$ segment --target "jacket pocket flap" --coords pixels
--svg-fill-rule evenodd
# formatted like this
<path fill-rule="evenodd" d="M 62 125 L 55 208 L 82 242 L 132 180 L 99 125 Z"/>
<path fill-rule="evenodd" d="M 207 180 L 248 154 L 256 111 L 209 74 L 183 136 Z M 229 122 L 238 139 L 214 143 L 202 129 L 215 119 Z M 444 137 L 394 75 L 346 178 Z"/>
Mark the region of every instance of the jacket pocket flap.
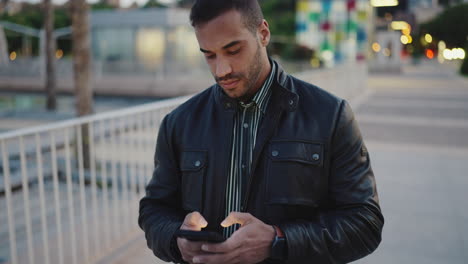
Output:
<path fill-rule="evenodd" d="M 269 156 L 273 161 L 292 161 L 304 163 L 314 165 L 322 166 L 324 157 L 323 156 L 323 145 L 319 143 L 313 143 L 302 141 L 274 141 L 270 143 Z"/>
<path fill-rule="evenodd" d="M 207 160 L 207 151 L 195 151 L 189 150 L 191 151 L 183 151 L 181 157 L 180 168 L 182 172 L 187 171 L 197 171 L 205 167 Z"/>

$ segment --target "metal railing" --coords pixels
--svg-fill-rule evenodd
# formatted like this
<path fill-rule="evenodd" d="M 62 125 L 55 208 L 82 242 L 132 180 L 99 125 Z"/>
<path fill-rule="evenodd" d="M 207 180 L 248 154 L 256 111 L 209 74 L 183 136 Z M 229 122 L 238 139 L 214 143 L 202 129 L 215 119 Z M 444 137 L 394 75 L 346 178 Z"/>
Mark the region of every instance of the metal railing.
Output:
<path fill-rule="evenodd" d="M 0 175 L 0 261 L 5 260 L 9 263 L 95 263 L 137 235 L 139 231 L 137 223 L 139 199 L 144 195 L 144 188 L 152 173 L 154 149 L 160 122 L 165 115 L 189 97 L 183 97 L 117 111 L 90 116 L 44 126 L 8 132 L 0 135 L 1 162 Z"/>

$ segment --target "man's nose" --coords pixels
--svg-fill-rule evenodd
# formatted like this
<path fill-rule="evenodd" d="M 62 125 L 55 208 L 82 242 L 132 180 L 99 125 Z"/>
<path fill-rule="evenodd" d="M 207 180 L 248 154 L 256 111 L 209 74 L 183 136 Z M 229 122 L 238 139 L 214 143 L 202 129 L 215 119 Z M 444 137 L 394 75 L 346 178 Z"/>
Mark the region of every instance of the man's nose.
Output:
<path fill-rule="evenodd" d="M 218 59 L 216 66 L 216 75 L 218 78 L 222 78 L 226 76 L 231 73 L 232 73 L 232 68 L 229 62 L 229 61 L 222 59 Z"/>

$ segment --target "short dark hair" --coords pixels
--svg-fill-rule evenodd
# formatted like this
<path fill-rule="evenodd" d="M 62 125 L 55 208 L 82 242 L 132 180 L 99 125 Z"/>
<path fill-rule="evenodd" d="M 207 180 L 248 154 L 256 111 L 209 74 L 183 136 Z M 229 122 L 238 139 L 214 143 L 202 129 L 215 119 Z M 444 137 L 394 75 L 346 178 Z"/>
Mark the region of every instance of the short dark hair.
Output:
<path fill-rule="evenodd" d="M 262 22 L 264 17 L 260 6 L 257 0 L 196 0 L 191 10 L 190 17 L 191 23 L 193 27 L 208 22 L 222 14 L 228 11 L 233 10 L 240 12 L 243 18 L 245 25 L 250 32 L 255 33 L 257 28 Z"/>

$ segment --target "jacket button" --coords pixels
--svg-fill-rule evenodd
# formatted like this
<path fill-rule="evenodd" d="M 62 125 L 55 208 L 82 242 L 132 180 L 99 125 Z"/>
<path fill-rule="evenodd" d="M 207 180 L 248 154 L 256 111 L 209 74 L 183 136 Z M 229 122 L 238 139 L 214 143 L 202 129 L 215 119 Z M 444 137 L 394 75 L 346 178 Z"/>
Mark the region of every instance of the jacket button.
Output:
<path fill-rule="evenodd" d="M 272 155 L 273 157 L 277 157 L 279 154 L 279 152 L 275 150 L 273 152 L 272 150 Z"/>
<path fill-rule="evenodd" d="M 196 166 L 194 167 L 198 167 L 202 164 L 201 163 L 198 159 L 197 161 L 195 161 L 194 165 Z"/>
<path fill-rule="evenodd" d="M 231 108 L 232 104 L 228 102 L 228 103 L 225 104 L 226 108 Z"/>
<path fill-rule="evenodd" d="M 318 161 L 320 158 L 319 154 L 313 154 L 312 158 L 314 159 L 312 160 Z"/>

